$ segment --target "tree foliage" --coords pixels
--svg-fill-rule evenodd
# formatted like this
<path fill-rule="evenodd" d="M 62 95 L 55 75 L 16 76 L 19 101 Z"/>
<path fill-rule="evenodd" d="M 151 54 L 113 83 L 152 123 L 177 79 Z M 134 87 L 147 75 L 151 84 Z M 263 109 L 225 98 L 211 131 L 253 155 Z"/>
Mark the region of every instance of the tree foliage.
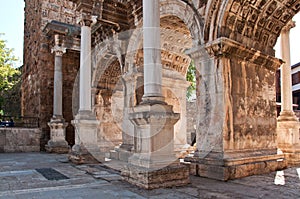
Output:
<path fill-rule="evenodd" d="M 15 62 L 18 60 L 14 55 L 13 53 L 13 49 L 8 48 L 6 45 L 6 41 L 0 38 L 0 113 L 1 115 L 1 111 L 3 115 L 3 111 L 2 109 L 4 101 L 4 97 L 3 96 L 7 94 L 7 92 L 15 86 L 20 80 L 20 70 L 17 69 L 13 67 Z M 2 35 L 4 34 L 0 34 L 0 36 Z"/>
<path fill-rule="evenodd" d="M 186 80 L 190 82 L 190 85 L 187 90 L 187 99 L 189 100 L 193 100 L 191 99 L 195 96 L 196 88 L 196 68 L 194 62 L 195 61 L 191 61 L 190 65 L 187 72 Z"/>

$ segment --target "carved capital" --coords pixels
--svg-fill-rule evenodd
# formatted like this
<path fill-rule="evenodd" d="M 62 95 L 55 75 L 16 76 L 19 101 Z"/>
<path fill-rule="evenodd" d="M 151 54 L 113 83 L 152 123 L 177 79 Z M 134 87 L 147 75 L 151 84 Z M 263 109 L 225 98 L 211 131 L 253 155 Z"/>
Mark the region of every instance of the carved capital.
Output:
<path fill-rule="evenodd" d="M 97 16 L 93 16 L 89 14 L 83 13 L 82 12 L 79 18 L 78 17 L 77 23 L 81 26 L 86 26 L 90 27 L 96 23 L 97 21 Z"/>
<path fill-rule="evenodd" d="M 282 32 L 286 32 L 290 31 L 290 29 L 294 28 L 296 26 L 296 22 L 291 20 L 292 21 L 290 21 L 286 24 L 287 25 L 282 28 Z"/>
<path fill-rule="evenodd" d="M 202 46 L 198 46 L 193 48 L 186 51 L 186 55 L 187 53 L 192 59 L 197 60 L 205 60 L 210 59 L 210 57 L 208 53 L 206 47 L 205 49 L 205 45 L 200 45 Z"/>
<path fill-rule="evenodd" d="M 65 37 L 64 36 L 59 34 L 55 34 L 54 37 L 54 45 L 52 49 L 51 48 L 51 53 L 55 53 L 55 56 L 62 56 L 65 52 L 66 54 L 66 48 L 64 47 L 63 46 L 65 39 Z"/>
<path fill-rule="evenodd" d="M 62 56 L 65 52 L 66 54 L 66 48 L 61 46 L 56 45 L 51 49 L 51 53 L 55 53 L 55 56 Z"/>

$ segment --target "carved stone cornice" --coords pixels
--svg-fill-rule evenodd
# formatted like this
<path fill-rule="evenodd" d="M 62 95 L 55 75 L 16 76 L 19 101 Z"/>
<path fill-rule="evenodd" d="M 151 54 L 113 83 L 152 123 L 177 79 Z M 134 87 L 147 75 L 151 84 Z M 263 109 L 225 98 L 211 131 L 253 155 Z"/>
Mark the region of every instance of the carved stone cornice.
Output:
<path fill-rule="evenodd" d="M 59 34 L 68 36 L 72 37 L 76 37 L 80 35 L 80 27 L 64 23 L 57 21 L 53 20 L 47 24 L 43 31 L 45 33 L 50 36 L 55 34 Z"/>
<path fill-rule="evenodd" d="M 197 48 L 192 49 L 187 52 L 193 59 L 208 60 L 208 59 L 224 57 L 227 58 L 235 58 L 244 61 L 250 62 L 259 65 L 264 66 L 273 70 L 277 70 L 281 65 L 283 61 L 272 56 L 265 54 L 258 50 L 251 48 L 249 48 L 240 43 L 230 39 L 222 37 L 213 41 L 197 47 Z"/>
<path fill-rule="evenodd" d="M 78 11 L 82 13 L 86 13 L 89 14 L 87 13 L 91 14 L 93 9 L 93 7 L 95 0 L 69 0 L 72 1 L 74 3 L 76 3 L 77 7 L 76 6 L 76 11 Z"/>
<path fill-rule="evenodd" d="M 60 22 L 53 20 L 47 24 L 43 31 L 48 37 L 49 39 L 49 43 L 53 46 L 57 45 L 57 42 L 59 42 L 58 46 L 62 46 L 68 49 L 77 50 L 75 51 L 80 51 L 80 41 L 79 37 L 81 33 L 81 30 L 79 26 L 76 26 Z M 59 35 L 59 38 L 55 39 L 55 35 Z"/>

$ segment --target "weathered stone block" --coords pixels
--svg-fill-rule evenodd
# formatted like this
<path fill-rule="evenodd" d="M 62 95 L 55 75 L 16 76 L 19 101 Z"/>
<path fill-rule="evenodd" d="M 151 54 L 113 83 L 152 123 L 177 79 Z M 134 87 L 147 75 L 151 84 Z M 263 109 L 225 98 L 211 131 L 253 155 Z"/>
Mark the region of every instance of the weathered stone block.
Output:
<path fill-rule="evenodd" d="M 3 152 L 36 152 L 40 151 L 40 138 L 41 130 L 39 129 L 35 129 L 15 128 L 0 128 L 0 151 Z"/>
<path fill-rule="evenodd" d="M 233 179 L 240 178 L 248 176 L 268 173 L 279 170 L 284 170 L 287 166 L 287 162 L 284 157 L 284 155 L 279 155 L 273 154 L 275 155 L 245 157 L 241 158 L 227 159 L 216 159 L 189 157 L 185 158 L 185 160 L 191 163 L 192 167 L 196 168 L 196 173 L 194 174 L 204 177 L 225 181 Z"/>
<path fill-rule="evenodd" d="M 139 187 L 147 189 L 166 188 L 166 187 L 181 186 L 185 185 L 189 183 L 189 170 L 187 166 L 183 165 L 170 166 L 162 168 L 157 170 L 147 169 L 147 168 L 130 165 L 128 165 L 123 169 L 121 173 L 124 180 Z"/>

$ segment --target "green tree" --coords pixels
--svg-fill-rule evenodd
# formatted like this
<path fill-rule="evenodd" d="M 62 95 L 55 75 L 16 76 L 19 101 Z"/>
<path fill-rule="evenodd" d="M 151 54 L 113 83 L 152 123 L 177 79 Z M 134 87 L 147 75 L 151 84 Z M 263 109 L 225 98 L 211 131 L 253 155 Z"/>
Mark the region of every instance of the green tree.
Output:
<path fill-rule="evenodd" d="M 190 65 L 187 72 L 186 80 L 190 82 L 190 85 L 187 90 L 187 99 L 190 100 L 191 100 L 194 95 L 195 95 L 196 89 L 196 68 L 194 62 L 195 61 L 191 61 Z"/>
<path fill-rule="evenodd" d="M 4 96 L 17 84 L 20 80 L 20 70 L 17 69 L 13 67 L 15 62 L 18 60 L 14 55 L 13 53 L 13 49 L 8 48 L 6 45 L 6 41 L 0 38 L 0 114 L 4 114 L 3 109 L 3 105 L 5 102 Z M 4 34 L 0 34 L 0 36 L 2 35 Z"/>

